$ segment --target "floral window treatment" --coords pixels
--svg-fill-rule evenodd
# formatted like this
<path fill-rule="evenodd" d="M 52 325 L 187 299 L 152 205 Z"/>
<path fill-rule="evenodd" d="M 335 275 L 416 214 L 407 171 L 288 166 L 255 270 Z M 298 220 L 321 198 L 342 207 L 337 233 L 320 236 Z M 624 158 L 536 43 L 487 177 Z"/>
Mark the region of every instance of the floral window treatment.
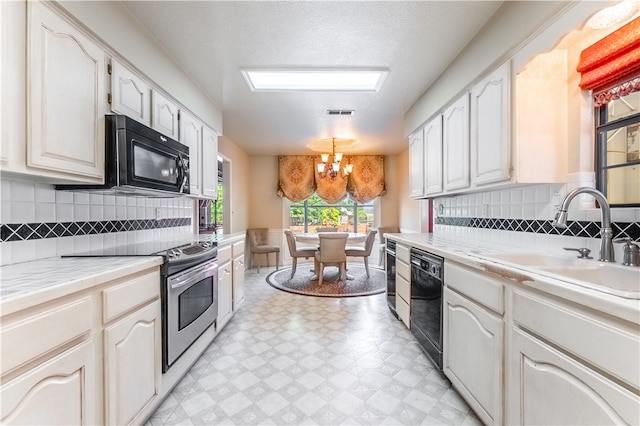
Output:
<path fill-rule="evenodd" d="M 305 200 L 315 192 L 316 188 L 314 176 L 315 164 L 315 159 L 311 156 L 279 156 L 279 178 L 277 194 L 281 197 L 285 197 L 294 202 L 300 202 Z"/>
<path fill-rule="evenodd" d="M 279 156 L 279 181 L 277 194 L 281 197 L 285 197 L 294 202 L 303 201 L 316 192 L 319 197 L 329 203 L 337 203 L 346 197 L 348 193 L 356 202 L 365 203 L 387 193 L 384 178 L 384 156 L 345 156 L 345 160 L 353 165 L 353 172 L 345 178 L 340 172 L 335 178 L 321 177 L 317 174 L 316 163 L 321 160 L 319 156 Z"/>

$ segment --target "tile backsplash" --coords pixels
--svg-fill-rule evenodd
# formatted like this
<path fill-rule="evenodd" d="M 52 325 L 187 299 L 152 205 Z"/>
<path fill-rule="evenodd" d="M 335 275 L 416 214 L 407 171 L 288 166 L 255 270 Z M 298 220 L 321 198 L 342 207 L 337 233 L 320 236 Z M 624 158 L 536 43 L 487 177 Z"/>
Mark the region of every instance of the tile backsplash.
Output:
<path fill-rule="evenodd" d="M 0 183 L 0 265 L 10 264 L 68 254 L 85 252 L 90 250 L 146 241 L 160 238 L 192 234 L 193 200 L 186 197 L 170 198 L 151 198 L 64 191 L 58 191 L 51 185 L 3 178 Z"/>
<path fill-rule="evenodd" d="M 568 191 L 578 186 L 574 184 L 540 184 L 525 186 L 433 199 L 434 233 L 451 233 L 477 238 L 485 238 L 498 242 L 502 242 L 515 246 L 524 246 L 539 249 L 546 249 L 550 247 L 588 247 L 594 250 L 598 250 L 601 214 L 600 209 L 595 207 L 592 196 L 581 194 L 571 203 L 568 214 L 570 224 L 566 230 L 555 229 L 551 223 L 562 200 Z M 636 241 L 640 241 L 640 209 L 628 208 L 611 208 L 614 237 L 629 237 Z M 616 252 L 621 251 L 621 245 L 616 245 Z"/>

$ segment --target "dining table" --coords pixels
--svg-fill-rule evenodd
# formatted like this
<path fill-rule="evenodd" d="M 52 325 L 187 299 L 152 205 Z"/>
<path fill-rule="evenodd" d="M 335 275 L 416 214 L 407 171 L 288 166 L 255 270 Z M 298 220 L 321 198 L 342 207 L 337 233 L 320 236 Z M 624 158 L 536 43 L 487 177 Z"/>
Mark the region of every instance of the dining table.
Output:
<path fill-rule="evenodd" d="M 319 244 L 319 233 L 299 233 L 294 235 L 297 242 L 309 244 Z M 354 233 L 348 233 L 347 241 L 347 245 L 351 245 L 364 243 L 368 234 Z"/>
<path fill-rule="evenodd" d="M 319 245 L 319 233 L 300 233 L 294 235 L 297 242 L 305 244 Z M 348 233 L 347 241 L 347 245 L 352 245 L 364 243 L 368 234 L 354 233 Z M 347 273 L 344 277 L 348 280 L 352 280 L 355 278 Z M 315 275 L 310 279 L 317 279 L 317 275 L 314 267 L 311 271 Z"/>

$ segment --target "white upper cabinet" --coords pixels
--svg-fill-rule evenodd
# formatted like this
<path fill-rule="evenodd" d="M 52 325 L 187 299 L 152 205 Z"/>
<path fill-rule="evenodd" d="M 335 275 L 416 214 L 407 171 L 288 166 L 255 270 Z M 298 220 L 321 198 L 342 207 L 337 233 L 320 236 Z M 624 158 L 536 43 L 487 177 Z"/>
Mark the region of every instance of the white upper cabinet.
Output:
<path fill-rule="evenodd" d="M 180 142 L 189 147 L 190 186 L 190 194 L 195 196 L 202 195 L 201 160 L 202 134 L 202 124 L 194 117 L 184 111 L 181 113 L 180 136 Z"/>
<path fill-rule="evenodd" d="M 424 194 L 424 168 L 423 157 L 424 153 L 423 134 L 422 128 L 421 128 L 409 136 L 409 165 L 410 187 L 410 197 L 422 197 Z"/>
<path fill-rule="evenodd" d="M 424 141 L 425 151 L 424 155 L 425 185 L 425 195 L 429 196 L 441 193 L 443 190 L 443 175 L 442 170 L 443 162 L 442 139 L 442 118 L 440 114 L 424 126 Z"/>
<path fill-rule="evenodd" d="M 125 115 L 147 126 L 151 126 L 151 87 L 145 80 L 116 60 L 111 61 L 111 111 L 116 113 Z"/>
<path fill-rule="evenodd" d="M 152 89 L 151 94 L 152 116 L 151 123 L 151 127 L 157 131 L 175 140 L 178 140 L 180 136 L 179 131 L 179 115 L 180 109 L 176 103 L 157 90 Z"/>
<path fill-rule="evenodd" d="M 42 2 L 28 2 L 27 91 L 27 166 L 76 176 L 71 180 L 102 183 L 104 178 L 104 117 L 106 110 L 106 75 L 105 52 L 98 44 Z"/>
<path fill-rule="evenodd" d="M 510 79 L 510 73 L 509 62 L 507 62 L 473 87 L 471 94 L 471 144 L 471 159 L 472 185 L 478 185 L 506 180 L 510 178 L 511 161 L 510 156 Z"/>
<path fill-rule="evenodd" d="M 218 177 L 218 164 L 217 160 L 218 144 L 218 136 L 216 132 L 205 126 L 203 126 L 202 141 L 202 195 L 208 198 L 217 199 Z"/>
<path fill-rule="evenodd" d="M 445 110 L 443 114 L 444 179 L 444 187 L 447 191 L 466 188 L 470 185 L 469 159 L 470 152 L 469 145 L 469 95 L 466 93 Z"/>

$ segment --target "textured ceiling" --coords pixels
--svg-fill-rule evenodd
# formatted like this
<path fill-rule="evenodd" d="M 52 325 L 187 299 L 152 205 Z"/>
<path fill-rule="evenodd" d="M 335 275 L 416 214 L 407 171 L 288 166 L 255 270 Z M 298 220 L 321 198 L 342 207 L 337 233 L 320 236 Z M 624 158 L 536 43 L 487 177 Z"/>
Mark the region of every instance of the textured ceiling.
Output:
<path fill-rule="evenodd" d="M 288 154 L 307 154 L 312 152 L 306 145 L 318 140 L 336 137 L 357 140 L 346 152 L 365 154 L 395 154 L 407 148 L 403 133 L 403 115 L 481 28 L 503 2 L 465 1 L 364 1 L 261 1 L 257 2 L 213 1 L 126 1 L 124 5 L 223 111 L 223 134 L 251 155 Z M 274 68 L 279 67 L 295 68 L 384 67 L 390 70 L 379 93 L 334 92 L 251 92 L 240 72 L 240 68 Z M 353 109 L 356 113 L 350 117 L 327 116 L 326 109 Z"/>

